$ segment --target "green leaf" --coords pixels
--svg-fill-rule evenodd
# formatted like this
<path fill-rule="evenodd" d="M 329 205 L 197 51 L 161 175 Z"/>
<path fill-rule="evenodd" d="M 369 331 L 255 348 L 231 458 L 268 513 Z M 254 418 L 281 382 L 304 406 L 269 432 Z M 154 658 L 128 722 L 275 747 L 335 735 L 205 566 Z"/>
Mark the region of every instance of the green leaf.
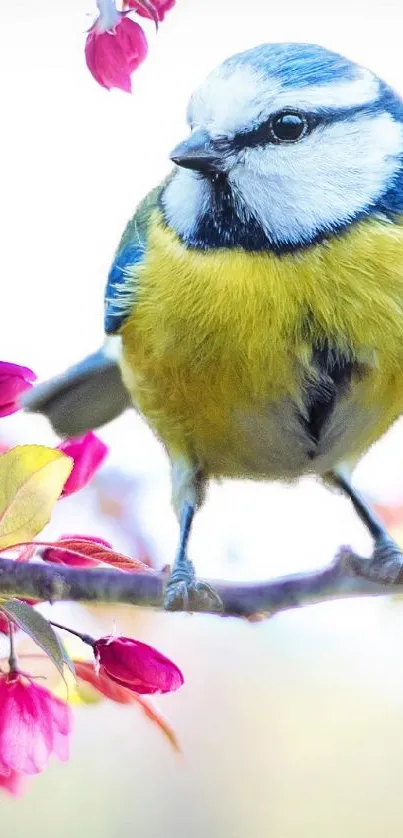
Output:
<path fill-rule="evenodd" d="M 31 606 L 17 599 L 12 599 L 4 602 L 0 600 L 0 610 L 3 612 L 25 632 L 29 635 L 32 639 L 50 658 L 62 676 L 64 678 L 64 666 L 66 665 L 74 675 L 75 674 L 74 665 L 60 639 L 48 621 L 37 611 Z"/>

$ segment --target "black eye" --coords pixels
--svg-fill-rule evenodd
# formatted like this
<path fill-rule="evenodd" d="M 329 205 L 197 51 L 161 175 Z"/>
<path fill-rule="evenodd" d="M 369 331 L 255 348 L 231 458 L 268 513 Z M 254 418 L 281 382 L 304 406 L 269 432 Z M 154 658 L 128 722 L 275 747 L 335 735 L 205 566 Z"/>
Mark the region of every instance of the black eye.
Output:
<path fill-rule="evenodd" d="M 305 116 L 297 112 L 285 111 L 277 114 L 271 119 L 271 130 L 274 141 L 281 142 L 295 142 L 303 137 L 308 132 L 308 122 Z"/>

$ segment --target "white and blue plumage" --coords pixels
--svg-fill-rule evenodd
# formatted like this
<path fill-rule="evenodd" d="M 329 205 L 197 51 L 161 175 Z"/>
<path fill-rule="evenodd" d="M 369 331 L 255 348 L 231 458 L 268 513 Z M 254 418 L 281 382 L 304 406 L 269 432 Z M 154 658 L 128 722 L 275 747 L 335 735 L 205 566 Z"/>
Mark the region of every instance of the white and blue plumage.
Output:
<path fill-rule="evenodd" d="M 228 185 L 234 195 L 230 208 L 226 208 L 220 189 L 186 169 L 178 172 L 165 192 L 163 203 L 168 221 L 189 245 L 197 247 L 242 247 L 248 250 L 276 249 L 281 252 L 311 243 L 339 230 L 368 212 L 393 213 L 403 211 L 403 105 L 399 97 L 372 73 L 335 54 L 314 45 L 296 44 L 268 44 L 232 57 L 214 71 L 190 101 L 187 118 L 196 138 L 199 130 L 207 131 L 214 143 L 227 145 Z M 300 111 L 309 117 L 312 128 L 303 142 L 291 146 L 266 142 L 272 115 L 288 109 Z"/>

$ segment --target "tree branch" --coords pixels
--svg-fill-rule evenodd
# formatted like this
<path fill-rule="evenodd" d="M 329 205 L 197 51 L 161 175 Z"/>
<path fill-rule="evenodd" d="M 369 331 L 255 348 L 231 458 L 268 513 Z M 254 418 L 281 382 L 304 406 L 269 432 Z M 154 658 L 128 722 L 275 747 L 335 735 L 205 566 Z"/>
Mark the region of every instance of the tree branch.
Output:
<path fill-rule="evenodd" d="M 167 577 L 165 573 L 129 573 L 107 569 L 75 569 L 66 566 L 41 563 L 26 563 L 0 558 L 0 597 L 25 597 L 53 602 L 63 600 L 123 604 L 161 608 Z M 372 582 L 357 574 L 357 568 L 363 560 L 344 547 L 330 565 L 322 570 L 285 576 L 267 582 L 249 583 L 211 582 L 223 602 L 223 614 L 229 616 L 270 616 L 281 611 L 312 604 L 350 597 L 392 594 L 403 589 L 402 584 L 386 585 Z M 203 610 L 214 614 L 212 606 L 198 609 L 192 606 L 191 610 Z"/>

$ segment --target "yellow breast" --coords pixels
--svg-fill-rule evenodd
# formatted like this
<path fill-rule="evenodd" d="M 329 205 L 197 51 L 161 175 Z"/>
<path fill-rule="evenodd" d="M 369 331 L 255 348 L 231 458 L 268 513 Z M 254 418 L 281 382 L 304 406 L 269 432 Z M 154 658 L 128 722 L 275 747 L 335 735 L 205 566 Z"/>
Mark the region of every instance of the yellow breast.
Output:
<path fill-rule="evenodd" d="M 403 227 L 373 220 L 356 225 L 346 234 L 296 254 L 249 253 L 235 250 L 219 250 L 205 253 L 186 249 L 155 211 L 151 222 L 146 260 L 135 274 L 139 289 L 135 308 L 123 328 L 123 375 L 133 399 L 173 456 L 186 455 L 200 461 L 211 474 L 253 475 L 259 471 L 254 457 L 245 455 L 245 427 L 255 428 L 257 450 L 264 452 L 265 434 L 274 434 L 271 408 L 283 404 L 299 405 L 303 399 L 303 381 L 309 366 L 312 344 L 320 344 L 325 338 L 342 352 L 352 351 L 370 370 L 364 380 L 358 383 L 355 403 L 374 415 L 348 442 L 346 456 L 361 453 L 400 414 L 403 404 Z M 282 468 L 266 463 L 262 467 L 262 476 L 281 476 Z M 265 431 L 261 423 L 269 413 L 271 418 Z M 279 411 L 279 425 L 287 422 Z"/>

